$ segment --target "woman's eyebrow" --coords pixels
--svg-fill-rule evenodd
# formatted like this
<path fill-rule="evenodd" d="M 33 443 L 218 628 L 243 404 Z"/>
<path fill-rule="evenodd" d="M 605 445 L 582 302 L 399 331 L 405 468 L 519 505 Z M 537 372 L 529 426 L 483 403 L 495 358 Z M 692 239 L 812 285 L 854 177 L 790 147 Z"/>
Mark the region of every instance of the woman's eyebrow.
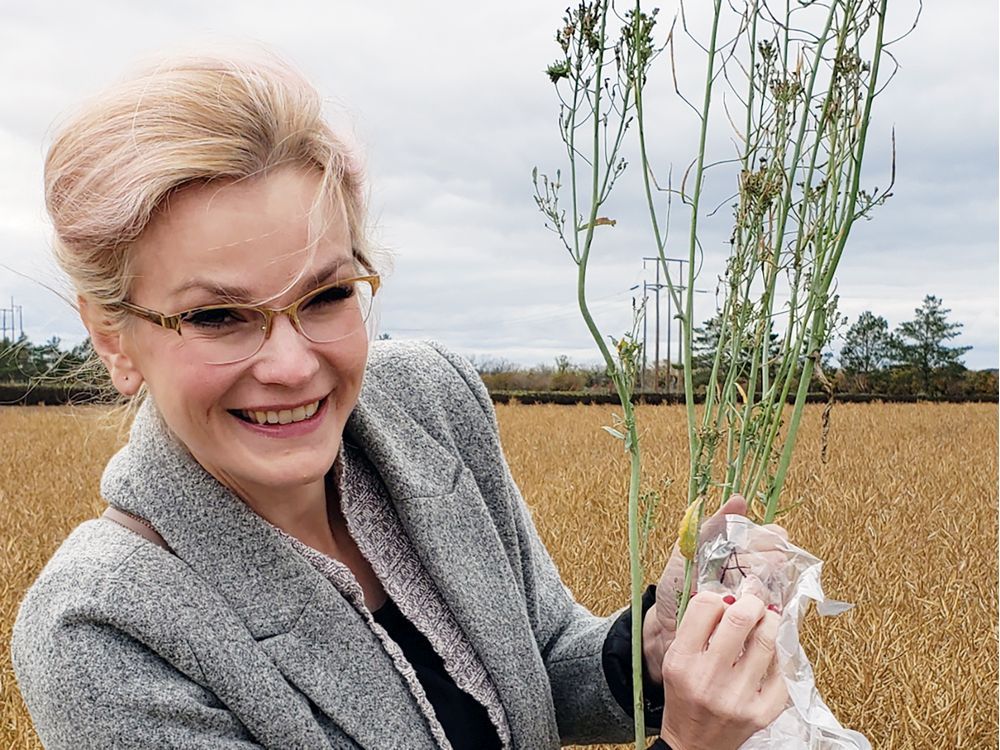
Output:
<path fill-rule="evenodd" d="M 320 284 L 325 282 L 335 275 L 339 275 L 344 267 L 353 267 L 353 258 L 348 259 L 341 258 L 322 267 L 311 275 L 314 284 Z M 298 286 L 302 287 L 301 281 Z"/>
<path fill-rule="evenodd" d="M 245 287 L 237 285 L 230 286 L 211 280 L 193 278 L 183 283 L 171 292 L 172 296 L 182 294 L 192 289 L 201 289 L 218 298 L 237 303 L 250 303 L 254 298 L 260 298 Z M 342 258 L 330 263 L 311 273 L 306 274 L 295 286 L 300 291 L 310 284 L 320 284 L 337 274 L 345 267 L 353 265 L 353 259 Z"/>
<path fill-rule="evenodd" d="M 253 297 L 252 293 L 244 287 L 238 286 L 228 286 L 215 281 L 199 279 L 190 279 L 173 290 L 170 296 L 179 296 L 192 289 L 204 290 L 214 297 L 240 303 L 249 302 Z"/>

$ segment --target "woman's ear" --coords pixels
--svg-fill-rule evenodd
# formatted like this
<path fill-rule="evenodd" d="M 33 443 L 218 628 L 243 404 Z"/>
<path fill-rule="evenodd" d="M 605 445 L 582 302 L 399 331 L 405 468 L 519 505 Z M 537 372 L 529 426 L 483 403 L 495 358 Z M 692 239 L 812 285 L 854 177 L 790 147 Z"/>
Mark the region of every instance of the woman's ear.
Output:
<path fill-rule="evenodd" d="M 143 379 L 131 356 L 125 352 L 122 346 L 122 333 L 108 325 L 108 321 L 98 307 L 90 305 L 82 296 L 78 296 L 78 307 L 81 319 L 88 331 L 94 350 L 107 369 L 115 388 L 125 396 L 134 396 L 142 385 Z"/>

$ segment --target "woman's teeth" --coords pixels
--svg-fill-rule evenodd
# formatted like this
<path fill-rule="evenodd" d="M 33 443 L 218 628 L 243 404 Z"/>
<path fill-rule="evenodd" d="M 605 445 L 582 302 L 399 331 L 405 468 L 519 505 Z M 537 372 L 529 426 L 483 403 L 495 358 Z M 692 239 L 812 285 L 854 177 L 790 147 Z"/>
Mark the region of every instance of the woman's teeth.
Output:
<path fill-rule="evenodd" d="M 303 421 L 312 417 L 319 408 L 320 401 L 316 401 L 309 404 L 291 410 L 267 411 L 243 410 L 242 414 L 249 420 L 261 424 L 286 424 Z"/>

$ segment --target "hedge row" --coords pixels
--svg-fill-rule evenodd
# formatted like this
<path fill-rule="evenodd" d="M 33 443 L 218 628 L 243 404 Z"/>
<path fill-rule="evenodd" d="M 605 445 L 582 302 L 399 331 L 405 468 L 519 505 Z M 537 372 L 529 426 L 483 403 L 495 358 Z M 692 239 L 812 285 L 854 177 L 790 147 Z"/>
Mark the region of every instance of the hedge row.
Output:
<path fill-rule="evenodd" d="M 52 405 L 100 403 L 103 397 L 99 390 L 92 388 L 49 385 L 0 384 L 0 405 Z M 608 393 L 593 393 L 574 391 L 495 391 L 490 394 L 495 403 L 507 403 L 514 401 L 524 404 L 618 404 L 617 395 Z M 921 395 L 892 396 L 884 394 L 845 394 L 836 394 L 835 400 L 840 403 L 861 403 L 880 402 L 913 403 L 924 401 L 960 403 L 973 402 L 998 402 L 998 393 L 986 393 L 954 397 L 932 397 Z M 681 404 L 684 400 L 681 394 L 649 393 L 635 394 L 634 402 L 649 404 Z M 819 403 L 827 401 L 827 395 L 820 393 L 813 393 L 808 396 L 808 402 Z M 699 395 L 694 399 L 700 403 L 704 397 Z"/>
<path fill-rule="evenodd" d="M 98 403 L 102 402 L 102 394 L 97 388 L 73 387 L 54 385 L 35 385 L 0 383 L 0 406 L 13 405 L 56 405 Z"/>
<path fill-rule="evenodd" d="M 558 391 L 492 391 L 491 396 L 494 403 L 509 403 L 513 401 L 524 404 L 619 404 L 617 394 Z M 834 396 L 837 403 L 862 403 L 885 402 L 902 403 L 935 402 L 961 403 L 978 402 L 996 403 L 1000 400 L 997 393 L 986 393 L 958 396 L 894 395 L 862 393 L 845 393 Z M 680 404 L 685 402 L 682 394 L 651 393 L 634 394 L 633 402 L 648 404 Z M 829 399 L 825 393 L 810 393 L 807 397 L 808 403 L 824 403 Z M 703 403 L 704 394 L 696 394 L 695 403 Z M 790 396 L 789 403 L 794 402 L 794 397 Z"/>

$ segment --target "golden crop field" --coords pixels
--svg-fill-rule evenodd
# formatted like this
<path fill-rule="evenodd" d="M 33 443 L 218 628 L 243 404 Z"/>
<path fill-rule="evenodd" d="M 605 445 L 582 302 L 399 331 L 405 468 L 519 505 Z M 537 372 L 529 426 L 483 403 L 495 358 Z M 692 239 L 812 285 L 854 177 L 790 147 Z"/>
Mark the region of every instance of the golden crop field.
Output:
<path fill-rule="evenodd" d="M 837 618 L 807 617 L 802 636 L 823 696 L 843 724 L 863 731 L 877 748 L 997 748 L 997 462 L 998 414 L 996 405 L 919 404 L 915 405 L 840 405 L 834 409 L 828 464 L 819 462 L 819 411 L 810 407 L 785 495 L 786 503 L 802 503 L 783 520 L 793 541 L 825 560 L 823 585 L 828 596 L 857 603 L 857 608 Z M 512 470 L 566 581 L 580 601 L 603 615 L 627 603 L 625 495 L 627 472 L 621 445 L 599 429 L 610 422 L 610 406 L 498 406 L 503 441 Z M 7 646 L 17 603 L 49 555 L 76 523 L 97 515 L 103 507 L 96 490 L 100 472 L 118 439 L 99 408 L 0 408 L 0 543 L 3 549 L 0 601 L 0 747 L 39 748 L 13 679 Z M 672 479 L 647 557 L 648 580 L 658 577 L 680 515 L 686 459 L 684 412 L 679 406 L 641 407 L 646 486 L 657 487 Z"/>

